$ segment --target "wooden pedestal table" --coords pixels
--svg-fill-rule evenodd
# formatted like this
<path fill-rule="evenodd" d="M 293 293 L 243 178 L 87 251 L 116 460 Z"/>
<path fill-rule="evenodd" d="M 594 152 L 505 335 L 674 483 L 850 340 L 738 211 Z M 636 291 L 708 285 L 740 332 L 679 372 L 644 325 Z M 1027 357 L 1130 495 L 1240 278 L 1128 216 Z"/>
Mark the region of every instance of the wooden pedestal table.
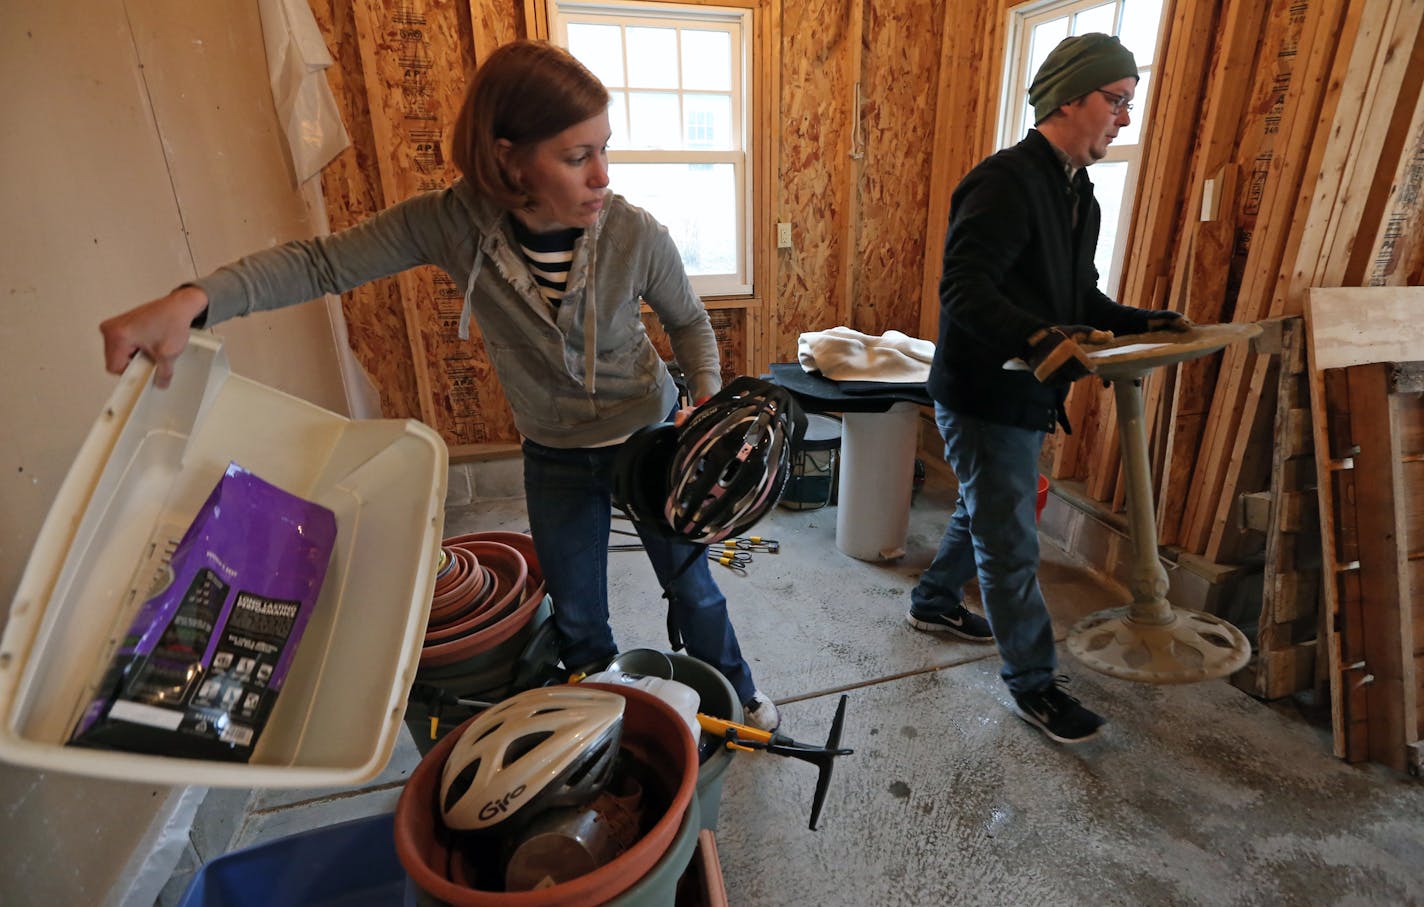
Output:
<path fill-rule="evenodd" d="M 1160 332 L 1119 338 L 1101 346 L 1085 347 L 1096 366 L 1097 376 L 1111 383 L 1114 391 L 1126 488 L 1126 499 L 1133 556 L 1130 606 L 1100 611 L 1080 621 L 1069 633 L 1067 647 L 1077 658 L 1095 670 L 1121 679 L 1158 684 L 1188 683 L 1230 675 L 1246 665 L 1251 648 L 1244 634 L 1229 622 L 1202 612 L 1173 606 L 1165 599 L 1169 579 L 1160 561 L 1141 391 L 1143 376 L 1153 369 L 1200 357 L 1260 334 L 1258 324 L 1199 325 L 1186 332 Z"/>

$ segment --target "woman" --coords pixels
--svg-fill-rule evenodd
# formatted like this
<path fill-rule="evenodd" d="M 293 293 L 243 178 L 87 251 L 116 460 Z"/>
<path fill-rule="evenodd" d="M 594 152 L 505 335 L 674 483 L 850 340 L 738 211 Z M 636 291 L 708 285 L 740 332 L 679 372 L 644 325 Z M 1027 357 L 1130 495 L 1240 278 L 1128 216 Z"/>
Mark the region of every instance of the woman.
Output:
<path fill-rule="evenodd" d="M 611 519 L 610 482 L 618 447 L 634 430 L 669 418 L 675 409 L 676 387 L 640 322 L 640 300 L 648 303 L 662 323 L 695 401 L 704 401 L 721 387 L 715 336 L 668 232 L 648 214 L 607 190 L 608 93 L 595 76 L 564 50 L 543 42 L 520 41 L 497 48 L 475 73 L 456 123 L 452 158 L 463 176 L 446 189 L 417 195 L 346 231 L 254 254 L 102 324 L 107 369 L 117 375 L 138 350 L 155 359 L 157 386 L 166 387 L 191 326 L 207 326 L 255 311 L 273 309 L 334 293 L 423 264 L 439 265 L 465 290 L 458 335 L 467 339 L 470 317 L 476 319 L 523 438 L 524 473 L 531 532 L 554 605 L 563 663 L 572 670 L 597 665 L 617 652 L 607 608 L 607 544 Z M 780 724 L 775 703 L 757 690 L 705 557 L 679 573 L 693 549 L 638 527 L 656 574 L 670 589 L 672 619 L 692 655 L 719 668 L 745 705 L 747 723 L 770 731 Z"/>

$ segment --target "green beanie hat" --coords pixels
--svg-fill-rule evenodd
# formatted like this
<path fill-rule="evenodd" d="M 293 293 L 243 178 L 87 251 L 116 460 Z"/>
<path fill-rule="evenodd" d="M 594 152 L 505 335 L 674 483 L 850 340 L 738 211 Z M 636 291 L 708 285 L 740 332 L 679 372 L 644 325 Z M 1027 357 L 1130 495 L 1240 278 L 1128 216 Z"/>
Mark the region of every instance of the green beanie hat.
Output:
<path fill-rule="evenodd" d="M 1034 110 L 1035 124 L 1040 123 L 1062 105 L 1126 77 L 1139 78 L 1133 54 L 1121 44 L 1118 37 L 1097 32 L 1064 38 L 1049 54 L 1038 70 L 1029 88 L 1028 99 Z"/>

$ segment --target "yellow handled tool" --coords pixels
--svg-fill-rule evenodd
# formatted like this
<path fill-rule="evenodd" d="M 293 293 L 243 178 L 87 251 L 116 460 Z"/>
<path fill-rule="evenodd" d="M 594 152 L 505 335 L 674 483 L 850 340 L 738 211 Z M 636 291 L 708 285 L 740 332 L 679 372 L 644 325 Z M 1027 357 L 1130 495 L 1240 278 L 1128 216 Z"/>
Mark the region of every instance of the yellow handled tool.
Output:
<path fill-rule="evenodd" d="M 809 825 L 810 830 L 815 830 L 828 788 L 834 757 L 852 754 L 854 750 L 839 747 L 843 727 L 848 697 L 842 693 L 826 744 L 820 748 L 800 743 L 784 735 L 698 713 L 698 721 L 705 734 L 724 740 L 727 748 L 748 751 L 763 751 L 812 763 L 818 767 L 819 773 L 814 795 Z"/>

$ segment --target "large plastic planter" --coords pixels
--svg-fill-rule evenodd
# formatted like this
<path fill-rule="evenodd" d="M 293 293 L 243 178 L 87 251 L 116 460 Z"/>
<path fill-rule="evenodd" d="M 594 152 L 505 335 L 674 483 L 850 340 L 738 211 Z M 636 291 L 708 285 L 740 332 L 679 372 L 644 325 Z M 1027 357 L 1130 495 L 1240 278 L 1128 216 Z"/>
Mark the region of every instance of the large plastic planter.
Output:
<path fill-rule="evenodd" d="M 737 724 L 744 723 L 744 711 L 730 683 L 716 668 L 691 656 L 671 652 L 668 657 L 673 667 L 673 679 L 696 690 L 700 698 L 699 712 Z M 716 831 L 718 823 L 724 774 L 733 758 L 735 752 L 725 746 L 720 746 L 700 765 L 697 789 L 701 813 L 701 829 Z"/>
<path fill-rule="evenodd" d="M 701 824 L 696 796 L 697 752 L 680 715 L 670 705 L 642 690 L 621 685 L 587 684 L 626 697 L 621 747 L 636 751 L 642 761 L 660 775 L 667 807 L 637 842 L 610 862 L 589 873 L 543 889 L 509 892 L 472 888 L 450 880 L 451 843 L 439 824 L 439 784 L 445 761 L 473 717 L 437 743 L 413 771 L 398 801 L 395 822 L 395 844 L 398 857 L 418 888 L 431 899 L 457 907 L 597 907 L 601 905 L 670 905 L 676 884 L 690 862 Z"/>
<path fill-rule="evenodd" d="M 353 786 L 379 775 L 394 748 L 428 620 L 442 528 L 447 465 L 446 446 L 430 428 L 410 420 L 351 420 L 231 373 L 217 338 L 194 334 L 166 391 L 152 386 L 153 364 L 139 356 L 122 376 L 75 458 L 43 525 L 19 585 L 0 644 L 0 760 L 33 768 L 155 784 L 252 787 Z M 158 563 L 154 558 L 182 534 L 230 461 L 276 485 L 331 509 L 337 516 L 336 547 L 316 609 L 300 641 L 295 660 L 251 761 L 241 764 L 75 748 L 64 745 L 100 668 L 127 627 Z"/>

